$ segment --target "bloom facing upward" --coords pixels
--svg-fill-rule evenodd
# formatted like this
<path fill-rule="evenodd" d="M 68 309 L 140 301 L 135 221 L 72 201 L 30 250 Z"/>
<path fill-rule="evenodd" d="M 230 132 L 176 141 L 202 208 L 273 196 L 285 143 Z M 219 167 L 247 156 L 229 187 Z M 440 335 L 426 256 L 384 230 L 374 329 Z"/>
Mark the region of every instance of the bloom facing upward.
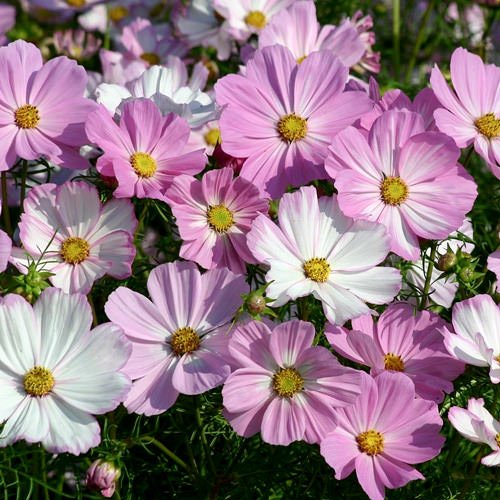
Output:
<path fill-rule="evenodd" d="M 42 292 L 33 309 L 27 301 L 18 295 L 10 294 L 0 304 L 0 328 L 5 334 L 0 337 L 0 389 L 2 400 L 0 419 L 5 425 L 0 433 L 0 446 L 7 446 L 21 439 L 31 443 L 40 442 L 51 453 L 69 452 L 78 455 L 99 444 L 100 440 L 99 424 L 91 414 L 103 414 L 116 408 L 130 389 L 130 379 L 121 371 L 130 354 L 130 345 L 124 337 L 120 328 L 110 323 L 103 324 L 91 331 L 92 315 L 90 307 L 85 297 L 79 294 L 68 295 L 60 290 L 50 288 Z"/>
<path fill-rule="evenodd" d="M 359 483 L 371 500 L 383 500 L 385 496 L 385 488 L 400 488 L 415 479 L 425 479 L 421 473 L 409 465 L 427 461 L 438 455 L 444 442 L 445 438 L 439 434 L 442 424 L 437 405 L 432 402 L 415 398 L 415 390 L 412 382 L 402 374 L 386 372 L 374 379 L 362 372 L 361 394 L 352 406 L 335 410 L 338 426 L 321 441 L 320 450 L 327 463 L 335 469 L 335 479 L 343 479 L 350 475 L 355 468 Z"/>
<path fill-rule="evenodd" d="M 258 189 L 248 181 L 240 177 L 233 180 L 233 168 L 224 168 L 207 172 L 200 181 L 190 176 L 180 176 L 175 178 L 172 185 L 165 195 L 175 217 L 183 243 L 180 252 L 182 258 L 195 261 L 205 268 L 226 267 L 233 272 L 242 274 L 246 273 L 245 262 L 257 263 L 246 243 L 246 237 L 253 221 L 259 213 L 266 213 L 269 207 L 267 200 L 261 198 Z"/>
<path fill-rule="evenodd" d="M 243 276 L 237 276 L 226 269 L 211 270 L 201 275 L 194 263 L 177 261 L 158 266 L 151 271 L 147 284 L 151 300 L 136 292 L 124 287 L 119 288 L 109 296 L 105 309 L 106 314 L 114 323 L 121 325 L 133 346 L 132 355 L 124 370 L 135 381 L 124 404 L 129 411 L 147 415 L 154 415 L 162 413 L 174 404 L 179 394 L 200 394 L 221 384 L 225 381 L 231 370 L 227 348 L 229 323 L 241 304 L 241 294 L 249 292 Z"/>
<path fill-rule="evenodd" d="M 85 121 L 89 113 L 96 108 L 96 104 L 90 100 L 83 97 L 87 79 L 85 69 L 66 57 L 58 57 L 43 64 L 40 50 L 33 45 L 22 40 L 18 40 L 0 48 L 0 79 L 3 83 L 0 88 L 0 170 L 6 170 L 13 166 L 18 156 L 28 160 L 37 159 L 43 155 L 56 164 L 75 169 L 86 169 L 89 163 L 79 155 L 79 147 L 88 143 L 85 131 Z"/>
<path fill-rule="evenodd" d="M 235 369 L 228 378 L 222 391 L 225 416 L 238 434 L 248 437 L 260 431 L 263 440 L 271 444 L 288 445 L 293 441 L 304 440 L 310 443 L 318 443 L 327 433 L 335 428 L 334 409 L 352 404 L 360 393 L 360 372 L 342 366 L 329 350 L 320 346 L 312 346 L 315 334 L 313 324 L 295 320 L 277 325 L 272 331 L 262 322 L 252 321 L 238 328 L 232 335 L 229 344 L 229 350 L 234 359 Z"/>
<path fill-rule="evenodd" d="M 370 109 L 372 105 L 366 93 L 357 91 L 344 92 L 349 70 L 331 53 L 326 51 L 311 53 L 299 66 L 290 50 L 283 46 L 275 45 L 258 51 L 247 64 L 246 75 L 229 75 L 219 80 L 215 86 L 217 104 L 225 107 L 219 121 L 223 151 L 237 158 L 247 158 L 239 174 L 253 183 L 273 199 L 285 193 L 287 185 L 299 186 L 316 179 L 327 178 L 323 164 L 332 137 Z"/>
<path fill-rule="evenodd" d="M 457 163 L 460 151 L 449 137 L 437 132 L 425 132 L 422 115 L 404 110 L 391 110 L 383 113 L 373 124 L 367 138 L 357 129 L 350 127 L 339 134 L 333 140 L 325 167 L 330 176 L 334 178 L 341 210 L 349 217 L 380 222 L 387 228 L 391 238 L 391 251 L 408 260 L 416 260 L 421 256 L 418 238 L 443 239 L 462 225 L 466 214 L 472 207 L 477 194 L 477 187 L 471 176 Z"/>
<path fill-rule="evenodd" d="M 279 227 L 266 216 L 258 215 L 247 238 L 249 248 L 259 261 L 270 266 L 265 280 L 271 283 L 267 289 L 267 296 L 277 299 L 271 304 L 277 307 L 297 298 L 311 294 L 322 301 L 325 314 L 331 323 L 343 324 L 346 320 L 371 312 L 366 303 L 381 304 L 391 301 L 401 287 L 401 276 L 398 270 L 388 267 L 374 267 L 386 258 L 389 248 L 389 240 L 383 225 L 361 221 L 355 221 L 343 215 L 339 208 L 335 197 L 317 199 L 315 187 L 303 187 L 297 192 L 283 195 L 279 207 Z"/>

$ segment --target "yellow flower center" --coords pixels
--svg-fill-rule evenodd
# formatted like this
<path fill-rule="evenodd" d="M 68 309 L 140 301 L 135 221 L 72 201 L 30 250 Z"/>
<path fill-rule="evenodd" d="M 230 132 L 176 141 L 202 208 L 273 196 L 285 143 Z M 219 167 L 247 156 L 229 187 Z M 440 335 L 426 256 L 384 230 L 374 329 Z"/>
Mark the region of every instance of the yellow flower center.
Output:
<path fill-rule="evenodd" d="M 305 55 L 301 57 L 296 60 L 297 64 L 300 65 L 307 57 L 307 55 Z"/>
<path fill-rule="evenodd" d="M 384 437 L 380 432 L 370 429 L 360 434 L 355 438 L 361 451 L 371 456 L 376 455 L 382 452 L 384 448 Z"/>
<path fill-rule="evenodd" d="M 194 329 L 190 327 L 184 327 L 178 329 L 173 335 L 170 341 L 171 348 L 177 355 L 181 356 L 187 353 L 194 351 L 199 348 L 200 341 L 200 337 Z"/>
<path fill-rule="evenodd" d="M 109 13 L 110 20 L 116 23 L 120 21 L 129 15 L 129 11 L 126 7 L 122 5 L 118 5 L 110 10 Z"/>
<path fill-rule="evenodd" d="M 500 134 L 500 120 L 495 117 L 494 113 L 490 112 L 479 118 L 475 121 L 475 125 L 479 132 L 486 137 L 490 139 L 491 138 L 498 137 Z"/>
<path fill-rule="evenodd" d="M 292 113 L 282 117 L 279 121 L 277 126 L 279 134 L 281 135 L 282 139 L 286 141 L 291 142 L 302 139 L 306 136 L 307 130 L 307 120 L 299 116 L 294 113 Z"/>
<path fill-rule="evenodd" d="M 234 223 L 233 213 L 223 204 L 218 205 L 209 207 L 206 213 L 207 219 L 210 226 L 213 230 L 219 233 L 223 233 L 227 231 Z"/>
<path fill-rule="evenodd" d="M 74 265 L 79 263 L 85 260 L 89 255 L 89 245 L 84 239 L 77 237 L 68 237 L 62 244 L 60 254 L 63 260 L 68 263 Z"/>
<path fill-rule="evenodd" d="M 156 65 L 160 64 L 161 60 L 159 56 L 155 53 L 143 53 L 140 57 L 145 61 L 151 65 Z"/>
<path fill-rule="evenodd" d="M 157 169 L 157 163 L 149 154 L 140 152 L 135 152 L 130 158 L 130 162 L 134 170 L 139 177 L 148 178 L 153 176 Z"/>
<path fill-rule="evenodd" d="M 265 14 L 261 11 L 255 10 L 257 11 L 253 11 L 249 12 L 245 19 L 246 24 L 253 26 L 259 29 L 263 29 L 266 25 L 267 22 Z"/>
<path fill-rule="evenodd" d="M 50 370 L 40 366 L 36 366 L 25 374 L 23 383 L 26 393 L 33 396 L 42 396 L 50 392 L 54 385 L 54 379 Z"/>
<path fill-rule="evenodd" d="M 495 437 L 496 444 L 500 447 L 500 433 L 497 433 Z"/>
<path fill-rule="evenodd" d="M 66 0 L 66 2 L 69 6 L 77 8 L 83 7 L 86 3 L 86 0 Z"/>
<path fill-rule="evenodd" d="M 16 125 L 20 128 L 27 129 L 36 127 L 40 120 L 39 110 L 34 106 L 27 104 L 20 107 L 15 111 L 14 116 Z"/>
<path fill-rule="evenodd" d="M 385 369 L 387 370 L 400 371 L 400 372 L 404 371 L 405 366 L 404 363 L 399 355 L 396 355 L 390 352 L 391 353 L 388 353 L 383 357 L 385 365 Z"/>
<path fill-rule="evenodd" d="M 408 186 L 404 182 L 400 177 L 386 177 L 382 183 L 380 188 L 382 200 L 387 204 L 395 206 L 395 205 L 399 205 L 407 199 L 409 192 Z"/>
<path fill-rule="evenodd" d="M 304 383 L 303 379 L 297 371 L 293 368 L 280 368 L 278 372 L 276 372 L 273 378 L 273 388 L 279 396 L 284 397 L 291 397 L 295 394 L 303 389 Z"/>
<path fill-rule="evenodd" d="M 217 128 L 211 128 L 204 136 L 205 141 L 208 145 L 212 146 L 216 146 L 219 142 L 220 144 L 220 139 L 221 135 L 220 134 L 220 130 Z"/>
<path fill-rule="evenodd" d="M 322 283 L 327 280 L 331 270 L 329 263 L 323 258 L 312 258 L 304 263 L 304 272 L 306 277 L 314 281 Z"/>

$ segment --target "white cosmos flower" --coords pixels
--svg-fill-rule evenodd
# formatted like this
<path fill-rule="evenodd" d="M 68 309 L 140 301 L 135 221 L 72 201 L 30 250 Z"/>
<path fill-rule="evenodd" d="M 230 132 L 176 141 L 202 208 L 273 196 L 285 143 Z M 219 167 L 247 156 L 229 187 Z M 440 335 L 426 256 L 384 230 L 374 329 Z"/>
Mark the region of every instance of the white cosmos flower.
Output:
<path fill-rule="evenodd" d="M 374 304 L 383 304 L 391 301 L 401 288 L 401 276 L 398 270 L 388 267 L 374 267 L 385 259 L 390 247 L 388 234 L 382 225 L 366 221 L 356 221 L 343 215 L 340 210 L 335 196 L 317 198 L 315 187 L 303 187 L 296 192 L 283 195 L 279 208 L 279 229 L 268 217 L 261 215 L 255 220 L 247 238 L 249 248 L 259 261 L 269 265 L 270 269 L 266 276 L 267 282 L 272 282 L 267 289 L 267 295 L 275 299 L 272 306 L 280 306 L 291 300 L 311 294 L 322 301 L 325 314 L 331 323 L 342 324 L 347 320 L 371 312 L 366 302 Z"/>
<path fill-rule="evenodd" d="M 0 434 L 0 446 L 4 447 L 22 439 L 30 443 L 39 442 L 50 452 L 57 453 L 67 452 L 75 454 L 84 453 L 100 443 L 100 427 L 93 414 L 103 414 L 114 409 L 125 398 L 131 387 L 131 381 L 121 370 L 131 355 L 131 346 L 123 335 L 120 327 L 109 322 L 91 330 L 92 316 L 90 307 L 85 297 L 79 294 L 68 295 L 58 289 L 50 288 L 43 292 L 33 308 L 21 295 L 9 294 L 0 303 L 0 423 L 6 422 Z"/>

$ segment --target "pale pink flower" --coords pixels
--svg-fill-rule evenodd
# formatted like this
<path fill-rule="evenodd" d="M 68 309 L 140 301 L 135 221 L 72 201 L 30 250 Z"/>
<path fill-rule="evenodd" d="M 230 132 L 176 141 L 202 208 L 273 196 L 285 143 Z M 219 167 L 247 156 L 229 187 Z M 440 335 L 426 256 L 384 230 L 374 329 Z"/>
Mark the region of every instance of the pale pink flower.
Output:
<path fill-rule="evenodd" d="M 121 472 L 113 463 L 98 459 L 93 462 L 87 471 L 85 481 L 89 490 L 95 491 L 99 491 L 104 498 L 111 498 L 114 494 L 116 488 L 116 484 L 120 476 Z"/>
<path fill-rule="evenodd" d="M 359 63 L 355 67 L 355 69 L 362 73 L 369 71 L 373 73 L 378 73 L 380 70 L 380 52 L 373 51 L 372 47 L 375 43 L 375 31 L 370 31 L 373 27 L 373 20 L 371 16 L 367 15 L 363 16 L 362 11 L 357 11 L 349 21 L 354 24 L 365 47 L 365 51 Z"/>
<path fill-rule="evenodd" d="M 8 31 L 15 25 L 16 17 L 16 10 L 14 6 L 4 4 L 0 4 L 0 46 L 5 44 L 7 41 L 5 34 Z"/>

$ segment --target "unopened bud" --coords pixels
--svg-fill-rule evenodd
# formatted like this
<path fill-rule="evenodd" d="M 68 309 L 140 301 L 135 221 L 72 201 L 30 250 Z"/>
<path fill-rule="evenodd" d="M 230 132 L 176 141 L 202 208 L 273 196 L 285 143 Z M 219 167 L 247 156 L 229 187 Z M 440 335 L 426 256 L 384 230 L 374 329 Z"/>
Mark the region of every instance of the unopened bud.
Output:
<path fill-rule="evenodd" d="M 249 311 L 252 315 L 256 315 L 261 313 L 265 310 L 266 306 L 266 302 L 264 296 L 256 292 L 252 292 L 248 297 L 247 302 L 247 307 Z"/>
<path fill-rule="evenodd" d="M 440 258 L 437 265 L 438 269 L 442 271 L 450 271 L 454 269 L 457 264 L 457 258 L 455 254 L 451 252 L 448 252 L 443 255 Z"/>
<path fill-rule="evenodd" d="M 92 463 L 87 472 L 86 477 L 86 482 L 87 486 L 90 490 L 99 491 L 104 498 L 112 498 L 116 488 L 116 483 L 120 476 L 121 472 L 113 463 L 104 461 L 101 458 Z"/>

